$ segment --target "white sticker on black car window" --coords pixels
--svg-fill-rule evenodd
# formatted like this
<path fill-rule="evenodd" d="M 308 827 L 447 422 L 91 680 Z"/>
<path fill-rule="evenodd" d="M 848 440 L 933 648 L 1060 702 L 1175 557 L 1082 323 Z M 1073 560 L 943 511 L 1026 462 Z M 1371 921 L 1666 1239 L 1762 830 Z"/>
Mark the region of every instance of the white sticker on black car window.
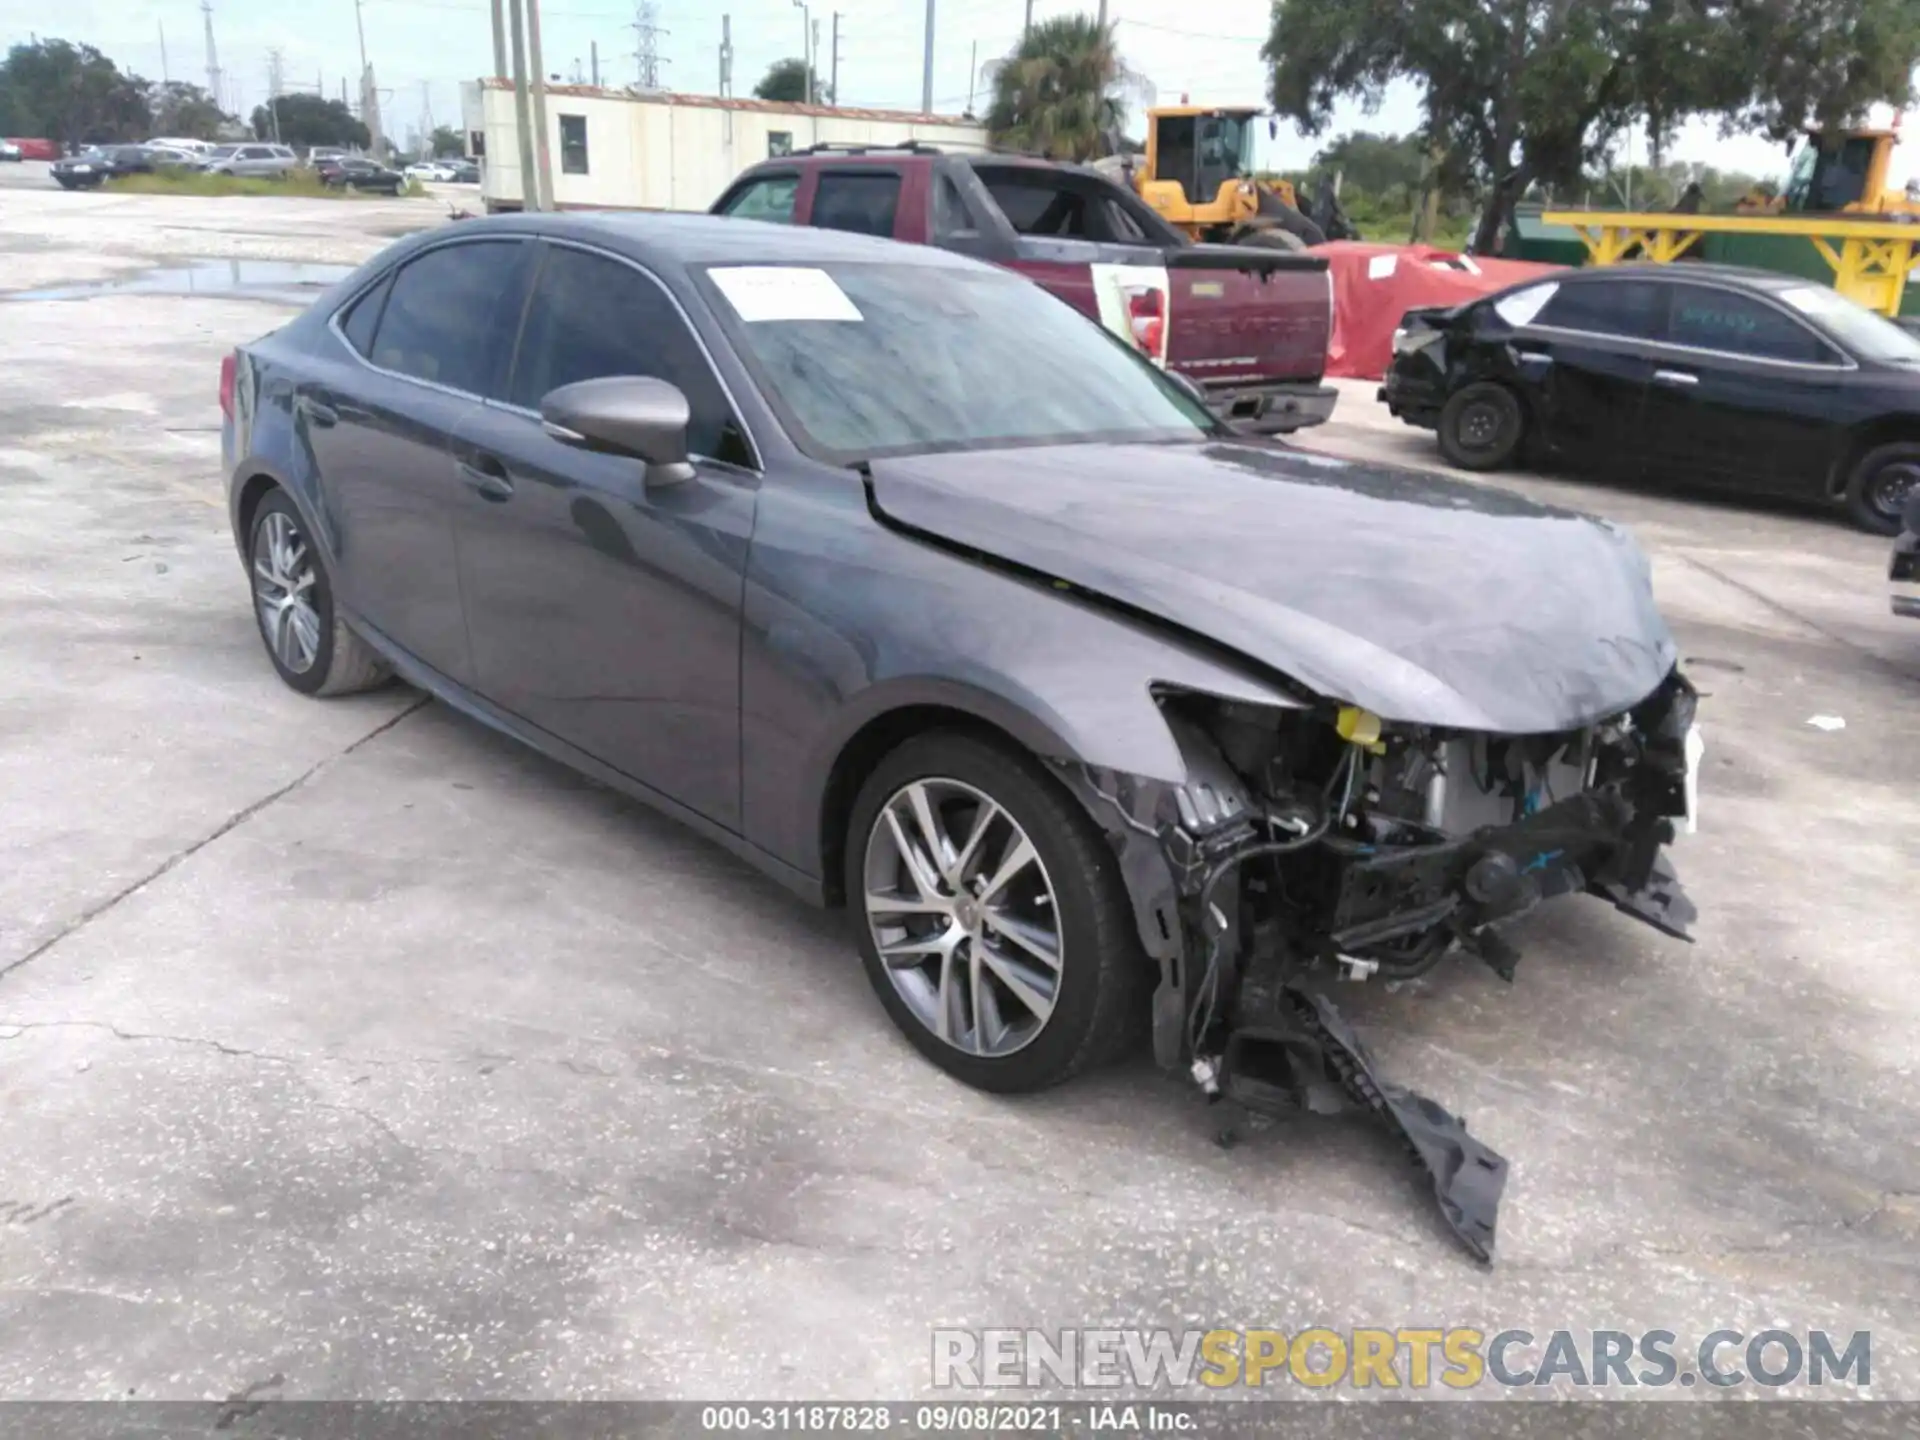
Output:
<path fill-rule="evenodd" d="M 863 321 L 862 313 L 828 273 L 819 268 L 775 266 L 715 267 L 708 272 L 741 319 L 749 323 L 783 321 Z"/>
<path fill-rule="evenodd" d="M 1557 292 L 1558 282 L 1550 282 L 1512 293 L 1495 302 L 1493 308 L 1503 321 L 1512 326 L 1523 326 L 1531 323 Z"/>

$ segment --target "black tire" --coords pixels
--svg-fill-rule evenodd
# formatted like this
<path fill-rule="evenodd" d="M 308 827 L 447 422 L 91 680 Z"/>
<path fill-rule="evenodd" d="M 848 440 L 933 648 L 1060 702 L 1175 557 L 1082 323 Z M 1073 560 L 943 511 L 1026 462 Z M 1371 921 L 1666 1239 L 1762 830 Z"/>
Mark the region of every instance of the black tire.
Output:
<path fill-rule="evenodd" d="M 1442 410 L 1437 428 L 1440 449 L 1449 463 L 1459 468 L 1476 471 L 1495 470 L 1511 464 L 1526 441 L 1525 416 L 1517 395 L 1497 382 L 1481 381 L 1467 385 L 1449 397 Z"/>
<path fill-rule="evenodd" d="M 284 516 L 310 557 L 313 577 L 308 593 L 317 622 L 317 641 L 311 663 L 302 669 L 290 665 L 280 656 L 268 632 L 257 589 L 253 590 L 256 625 L 269 658 L 283 682 L 300 693 L 323 698 L 375 689 L 391 680 L 391 670 L 380 656 L 338 616 L 334 607 L 330 572 L 320 548 L 308 538 L 306 522 L 286 492 L 276 488 L 263 498 L 253 516 L 248 536 L 247 559 L 250 588 L 256 584 L 254 564 L 263 531 L 272 516 Z"/>
<path fill-rule="evenodd" d="M 1306 242 L 1299 236 L 1278 228 L 1246 230 L 1237 236 L 1234 243 L 1244 246 L 1286 251 L 1304 251 L 1307 247 Z"/>
<path fill-rule="evenodd" d="M 1848 516 L 1856 526 L 1875 534 L 1891 536 L 1901 533 L 1905 505 L 1920 488 L 1920 443 L 1897 442 L 1875 447 L 1860 458 L 1849 477 L 1844 498 Z"/>
<path fill-rule="evenodd" d="M 1115 852 L 1081 805 L 1029 755 L 964 733 L 936 732 L 911 739 L 882 759 L 863 785 L 852 809 L 845 849 L 845 880 L 849 911 L 870 983 L 890 1017 L 920 1052 L 947 1073 L 979 1089 L 1001 1093 L 1036 1092 L 1118 1057 L 1143 1036 L 1149 963 L 1141 947 Z M 880 957 L 866 906 L 869 840 L 885 804 L 914 780 L 956 781 L 991 799 L 1025 832 L 1051 885 L 1059 934 L 1059 969 L 1051 1012 L 1031 1039 L 1007 1055 L 975 1055 L 939 1037 L 909 1008 Z"/>

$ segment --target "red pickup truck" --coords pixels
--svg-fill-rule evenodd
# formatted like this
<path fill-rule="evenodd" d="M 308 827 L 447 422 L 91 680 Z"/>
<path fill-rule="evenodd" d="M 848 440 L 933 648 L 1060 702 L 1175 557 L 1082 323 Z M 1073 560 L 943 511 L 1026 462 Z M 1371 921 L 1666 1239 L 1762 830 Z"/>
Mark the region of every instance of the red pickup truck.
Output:
<path fill-rule="evenodd" d="M 896 147 L 820 147 L 768 160 L 744 171 L 711 208 L 715 214 L 852 231 L 955 250 L 1018 271 L 1135 345 L 1155 363 L 1195 384 L 1217 415 L 1245 432 L 1282 433 L 1327 420 L 1337 393 L 1322 383 L 1332 318 L 1332 287 L 1325 259 L 1292 251 L 1192 243 L 1129 190 L 1085 168 L 998 154 L 947 153 L 912 143 Z"/>

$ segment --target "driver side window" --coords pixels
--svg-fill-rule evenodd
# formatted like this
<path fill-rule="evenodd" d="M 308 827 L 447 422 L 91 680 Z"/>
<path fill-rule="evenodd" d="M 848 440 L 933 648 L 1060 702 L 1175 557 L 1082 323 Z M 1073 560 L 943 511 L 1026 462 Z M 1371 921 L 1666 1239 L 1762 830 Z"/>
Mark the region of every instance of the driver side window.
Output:
<path fill-rule="evenodd" d="M 652 377 L 672 383 L 686 395 L 690 411 L 688 453 L 748 467 L 752 456 L 707 359 L 675 305 L 657 282 L 629 265 L 611 258 L 563 247 L 549 248 L 536 284 L 515 359 L 509 394 L 510 403 L 536 411 L 544 394 L 563 385 L 615 375 Z"/>

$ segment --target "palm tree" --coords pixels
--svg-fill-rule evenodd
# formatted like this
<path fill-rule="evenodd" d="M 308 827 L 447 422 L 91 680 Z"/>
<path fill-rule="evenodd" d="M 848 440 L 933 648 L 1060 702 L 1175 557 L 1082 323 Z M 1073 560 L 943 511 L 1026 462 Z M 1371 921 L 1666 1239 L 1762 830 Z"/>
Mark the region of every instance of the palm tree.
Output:
<path fill-rule="evenodd" d="M 993 95 L 987 118 L 988 131 L 996 145 L 1059 159 L 1081 161 L 1104 155 L 1119 132 L 1127 95 L 1142 85 L 1118 53 L 1114 26 L 1081 14 L 1051 18 L 1031 27 L 1009 55 L 995 66 L 992 77 Z"/>

